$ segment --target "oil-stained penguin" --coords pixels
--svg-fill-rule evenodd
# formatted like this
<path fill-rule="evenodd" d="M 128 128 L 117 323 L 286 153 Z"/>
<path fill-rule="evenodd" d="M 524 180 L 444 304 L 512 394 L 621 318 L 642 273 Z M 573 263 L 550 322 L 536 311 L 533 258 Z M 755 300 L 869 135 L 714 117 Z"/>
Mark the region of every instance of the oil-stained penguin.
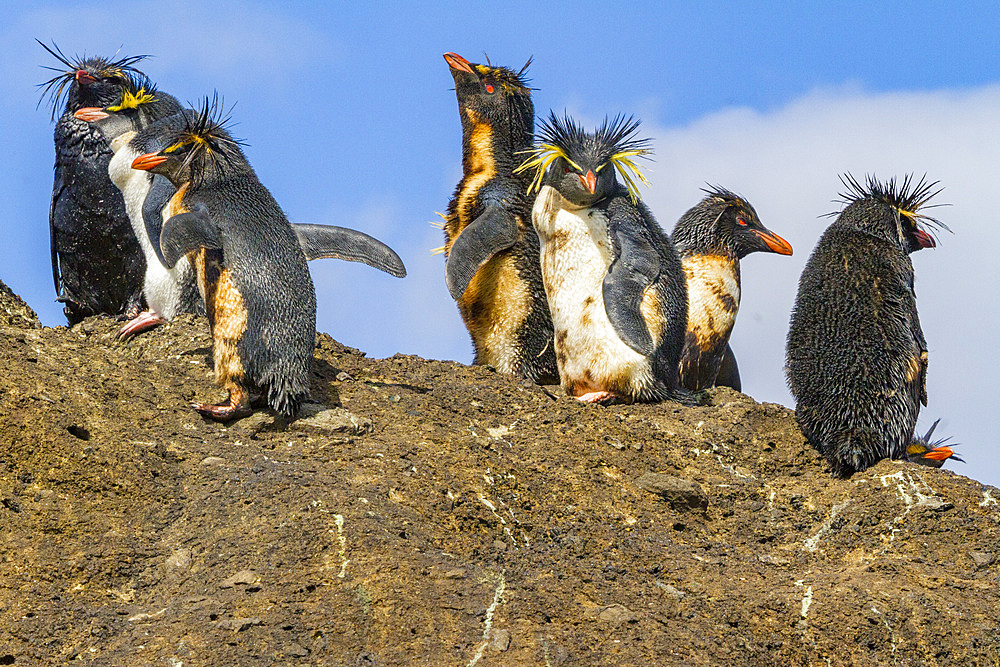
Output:
<path fill-rule="evenodd" d="M 538 190 L 531 217 L 540 239 L 541 270 L 555 332 L 555 349 L 561 383 L 568 394 L 587 402 L 680 400 L 691 404 L 696 395 L 678 386 L 678 365 L 685 338 L 688 304 L 683 270 L 675 249 L 646 206 L 639 201 L 636 180 L 646 181 L 632 159 L 650 154 L 649 141 L 634 138 L 639 122 L 621 116 L 606 121 L 593 133 L 586 132 L 568 116 L 560 119 L 553 114 L 542 125 L 534 154 L 518 169 L 533 173 L 532 190 Z M 626 184 L 618 183 L 616 171 Z"/>
<path fill-rule="evenodd" d="M 940 420 L 936 420 L 923 436 L 914 436 L 906 450 L 906 458 L 911 462 L 930 467 L 941 468 L 946 460 L 965 462 L 952 449 L 957 443 L 948 445 L 949 437 L 932 442 L 931 437 Z"/>
<path fill-rule="evenodd" d="M 219 405 L 192 404 L 202 415 L 223 422 L 249 414 L 257 391 L 276 412 L 292 417 L 308 394 L 315 330 L 316 295 L 305 263 L 313 248 L 322 246 L 323 236 L 310 224 L 297 234 L 267 189 L 259 181 L 236 141 L 227 131 L 219 102 L 206 99 L 197 115 L 187 116 L 183 128 L 164 134 L 165 148 L 136 157 L 131 167 L 165 175 L 178 190 L 163 210 L 164 222 L 159 242 L 166 267 L 173 267 L 182 256 L 188 256 L 195 267 L 213 336 L 213 353 L 217 383 L 228 390 L 228 399 Z M 368 236 L 341 230 L 345 242 L 339 253 L 342 258 L 361 260 L 395 274 L 404 273 L 397 256 L 383 244 L 372 245 Z"/>
<path fill-rule="evenodd" d="M 158 92 L 149 81 L 132 76 L 133 82 L 126 90 L 121 104 L 103 109 L 85 108 L 76 112 L 76 117 L 96 124 L 110 141 L 114 156 L 109 165 L 109 174 L 124 196 L 134 231 L 146 255 L 147 265 L 143 292 L 150 309 L 124 326 L 119 336 L 127 337 L 172 319 L 181 312 L 205 313 L 194 270 L 186 256 L 180 258 L 173 267 L 167 269 L 160 247 L 163 211 L 177 190 L 165 176 L 131 168 L 133 161 L 141 155 L 167 148 L 165 142 L 172 133 L 182 129 L 195 112 L 189 109 L 164 117 L 165 113 L 181 107 L 173 99 Z M 309 260 L 329 257 L 366 262 L 397 277 L 405 276 L 405 269 L 396 254 L 380 242 L 360 232 L 328 225 L 293 224 L 301 248 Z"/>
<path fill-rule="evenodd" d="M 944 225 L 920 211 L 938 191 L 935 184 L 907 176 L 901 183 L 893 179 L 883 183 L 870 176 L 864 185 L 849 175 L 842 178 L 848 192 L 842 195 L 845 207 L 820 238 L 801 276 L 787 340 L 786 376 L 796 403 L 796 418 L 808 441 L 828 459 L 835 475 L 845 478 L 886 458 L 905 459 L 921 404 L 926 405 L 927 347 L 917 314 L 913 268 L 909 256 L 911 250 L 936 246 L 926 228 Z"/>
<path fill-rule="evenodd" d="M 117 104 L 129 73 L 137 71 L 134 66 L 146 56 L 131 56 L 115 60 L 99 57 L 68 58 L 55 45 L 51 48 L 39 42 L 66 69 L 49 67 L 60 74 L 42 84 L 43 98 L 47 93 L 51 100 L 53 118 L 59 106 L 64 105 L 54 129 L 55 150 L 54 183 L 49 215 L 51 263 L 57 300 L 64 303 L 64 312 L 71 325 L 88 316 L 101 313 L 119 317 L 134 317 L 141 311 L 143 277 L 145 269 L 143 253 L 132 231 L 121 194 L 108 177 L 108 164 L 112 156 L 108 143 L 97 129 L 75 117 L 74 112 L 83 107 L 103 107 Z"/>
<path fill-rule="evenodd" d="M 533 106 L 525 74 L 527 64 L 518 73 L 504 67 L 471 63 L 455 53 L 444 53 L 454 79 L 463 132 L 463 176 L 448 207 L 445 224 L 446 282 L 472 339 L 475 351 L 474 363 L 491 366 L 503 373 L 524 377 L 540 383 L 554 383 L 559 379 L 552 342 L 553 332 L 539 265 L 539 241 L 530 221 L 531 202 L 526 192 L 531 178 L 513 172 L 533 145 Z"/>
<path fill-rule="evenodd" d="M 706 389 L 715 385 L 732 387 L 738 391 L 742 389 L 737 365 L 729 341 L 741 299 L 740 260 L 750 253 L 760 251 L 791 256 L 792 248 L 788 242 L 763 226 L 753 206 L 744 198 L 722 187 L 714 186 L 704 190 L 706 196 L 679 219 L 670 235 L 685 271 L 689 304 L 686 339 L 680 363 L 680 384 L 692 390 Z"/>
<path fill-rule="evenodd" d="M 182 128 L 186 121 L 182 107 L 176 99 L 160 91 L 144 76 L 130 73 L 119 102 L 106 108 L 85 107 L 75 112 L 76 118 L 94 124 L 108 140 L 113 155 L 108 167 L 110 178 L 122 193 L 133 231 L 144 253 L 146 267 L 142 291 L 148 308 L 126 324 L 118 335 L 125 338 L 172 319 L 181 312 L 204 312 L 193 269 L 185 256 L 171 270 L 165 267 L 159 244 L 163 209 L 176 190 L 166 177 L 131 168 L 132 162 L 140 155 L 164 148 L 162 137 L 169 132 Z"/>

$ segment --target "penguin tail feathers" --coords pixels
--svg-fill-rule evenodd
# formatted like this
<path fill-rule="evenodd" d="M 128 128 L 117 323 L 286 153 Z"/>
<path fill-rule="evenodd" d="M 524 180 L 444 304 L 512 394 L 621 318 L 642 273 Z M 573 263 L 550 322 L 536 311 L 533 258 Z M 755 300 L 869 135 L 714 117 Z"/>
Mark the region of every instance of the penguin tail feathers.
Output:
<path fill-rule="evenodd" d="M 271 377 L 262 379 L 259 383 L 263 396 L 268 406 L 276 412 L 287 418 L 292 418 L 297 414 L 301 405 L 310 395 L 308 385 L 301 382 L 297 379 L 286 375 L 275 374 Z"/>

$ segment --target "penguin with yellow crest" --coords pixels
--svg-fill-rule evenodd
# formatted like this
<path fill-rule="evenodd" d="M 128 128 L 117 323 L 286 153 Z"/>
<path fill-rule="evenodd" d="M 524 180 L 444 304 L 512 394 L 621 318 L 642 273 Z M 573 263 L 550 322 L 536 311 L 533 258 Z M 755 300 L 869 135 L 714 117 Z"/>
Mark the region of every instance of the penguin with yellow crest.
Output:
<path fill-rule="evenodd" d="M 622 116 L 606 121 L 594 132 L 587 132 L 567 115 L 561 119 L 552 114 L 542 125 L 534 153 L 518 170 L 533 174 L 532 189 L 538 191 L 531 217 L 540 239 L 541 271 L 554 328 L 556 357 L 562 386 L 568 394 L 586 402 L 651 402 L 669 399 L 694 404 L 697 395 L 678 385 L 678 364 L 685 337 L 688 305 L 684 273 L 673 245 L 638 195 L 636 180 L 646 182 L 633 159 L 650 155 L 649 141 L 635 138 L 639 122 Z"/>
<path fill-rule="evenodd" d="M 532 146 L 534 110 L 525 76 L 527 65 L 518 72 L 499 66 L 475 64 L 453 53 L 443 54 L 454 79 L 463 132 L 463 176 L 448 207 L 445 223 L 446 283 L 473 341 L 476 364 L 492 366 L 500 372 L 542 383 L 557 382 L 558 374 L 553 347 L 553 331 L 539 265 L 539 241 L 530 221 L 531 203 L 527 193 L 530 178 L 514 171 Z"/>

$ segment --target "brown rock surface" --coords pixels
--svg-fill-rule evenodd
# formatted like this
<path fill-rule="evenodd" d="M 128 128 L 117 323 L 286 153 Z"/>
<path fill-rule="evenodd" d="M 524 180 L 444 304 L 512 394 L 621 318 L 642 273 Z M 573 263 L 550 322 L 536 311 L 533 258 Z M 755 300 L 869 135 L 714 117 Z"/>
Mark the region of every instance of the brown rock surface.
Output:
<path fill-rule="evenodd" d="M 711 407 L 684 408 L 674 404 L 595 407 L 498 376 L 487 369 L 404 356 L 375 361 L 318 335 L 310 423 L 293 428 L 262 412 L 227 427 L 205 421 L 187 407 L 188 401 L 222 399 L 212 383 L 205 321 L 187 317 L 124 344 L 113 339 L 118 323 L 94 318 L 70 329 L 0 327 L 0 665 L 59 664 L 75 660 L 96 664 L 149 665 L 297 664 L 352 665 L 992 664 L 1000 650 L 997 611 L 1000 491 L 946 471 L 887 461 L 850 480 L 836 480 L 798 432 L 791 411 L 726 390 L 715 390 Z"/>

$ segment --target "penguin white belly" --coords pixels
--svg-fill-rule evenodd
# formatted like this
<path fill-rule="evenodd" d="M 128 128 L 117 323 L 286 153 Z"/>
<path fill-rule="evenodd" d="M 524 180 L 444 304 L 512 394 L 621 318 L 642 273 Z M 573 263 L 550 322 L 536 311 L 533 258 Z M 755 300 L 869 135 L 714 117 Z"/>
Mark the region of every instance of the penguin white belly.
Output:
<path fill-rule="evenodd" d="M 152 174 L 131 168 L 132 161 L 140 154 L 126 146 L 135 133 L 130 132 L 116 138 L 110 145 L 115 152 L 109 164 L 109 176 L 122 193 L 132 228 L 143 252 L 146 262 L 143 292 L 150 310 L 168 321 L 178 314 L 182 307 L 181 279 L 192 271 L 187 258 L 182 258 L 173 269 L 168 269 L 162 265 L 153 247 L 145 226 L 142 213 L 143 205 L 151 187 Z"/>
<path fill-rule="evenodd" d="M 737 315 L 741 296 L 738 266 L 731 258 L 713 255 L 695 255 L 681 259 L 687 282 L 689 304 L 688 315 L 688 330 L 694 333 L 702 350 L 727 343 Z"/>
<path fill-rule="evenodd" d="M 553 188 L 543 185 L 533 210 L 533 220 L 540 239 L 542 275 L 555 333 L 555 348 L 562 386 L 572 395 L 603 391 L 632 396 L 652 382 L 650 360 L 632 349 L 621 340 L 607 316 L 603 296 L 603 282 L 612 260 L 607 221 L 603 211 L 592 209 L 575 209 Z"/>

